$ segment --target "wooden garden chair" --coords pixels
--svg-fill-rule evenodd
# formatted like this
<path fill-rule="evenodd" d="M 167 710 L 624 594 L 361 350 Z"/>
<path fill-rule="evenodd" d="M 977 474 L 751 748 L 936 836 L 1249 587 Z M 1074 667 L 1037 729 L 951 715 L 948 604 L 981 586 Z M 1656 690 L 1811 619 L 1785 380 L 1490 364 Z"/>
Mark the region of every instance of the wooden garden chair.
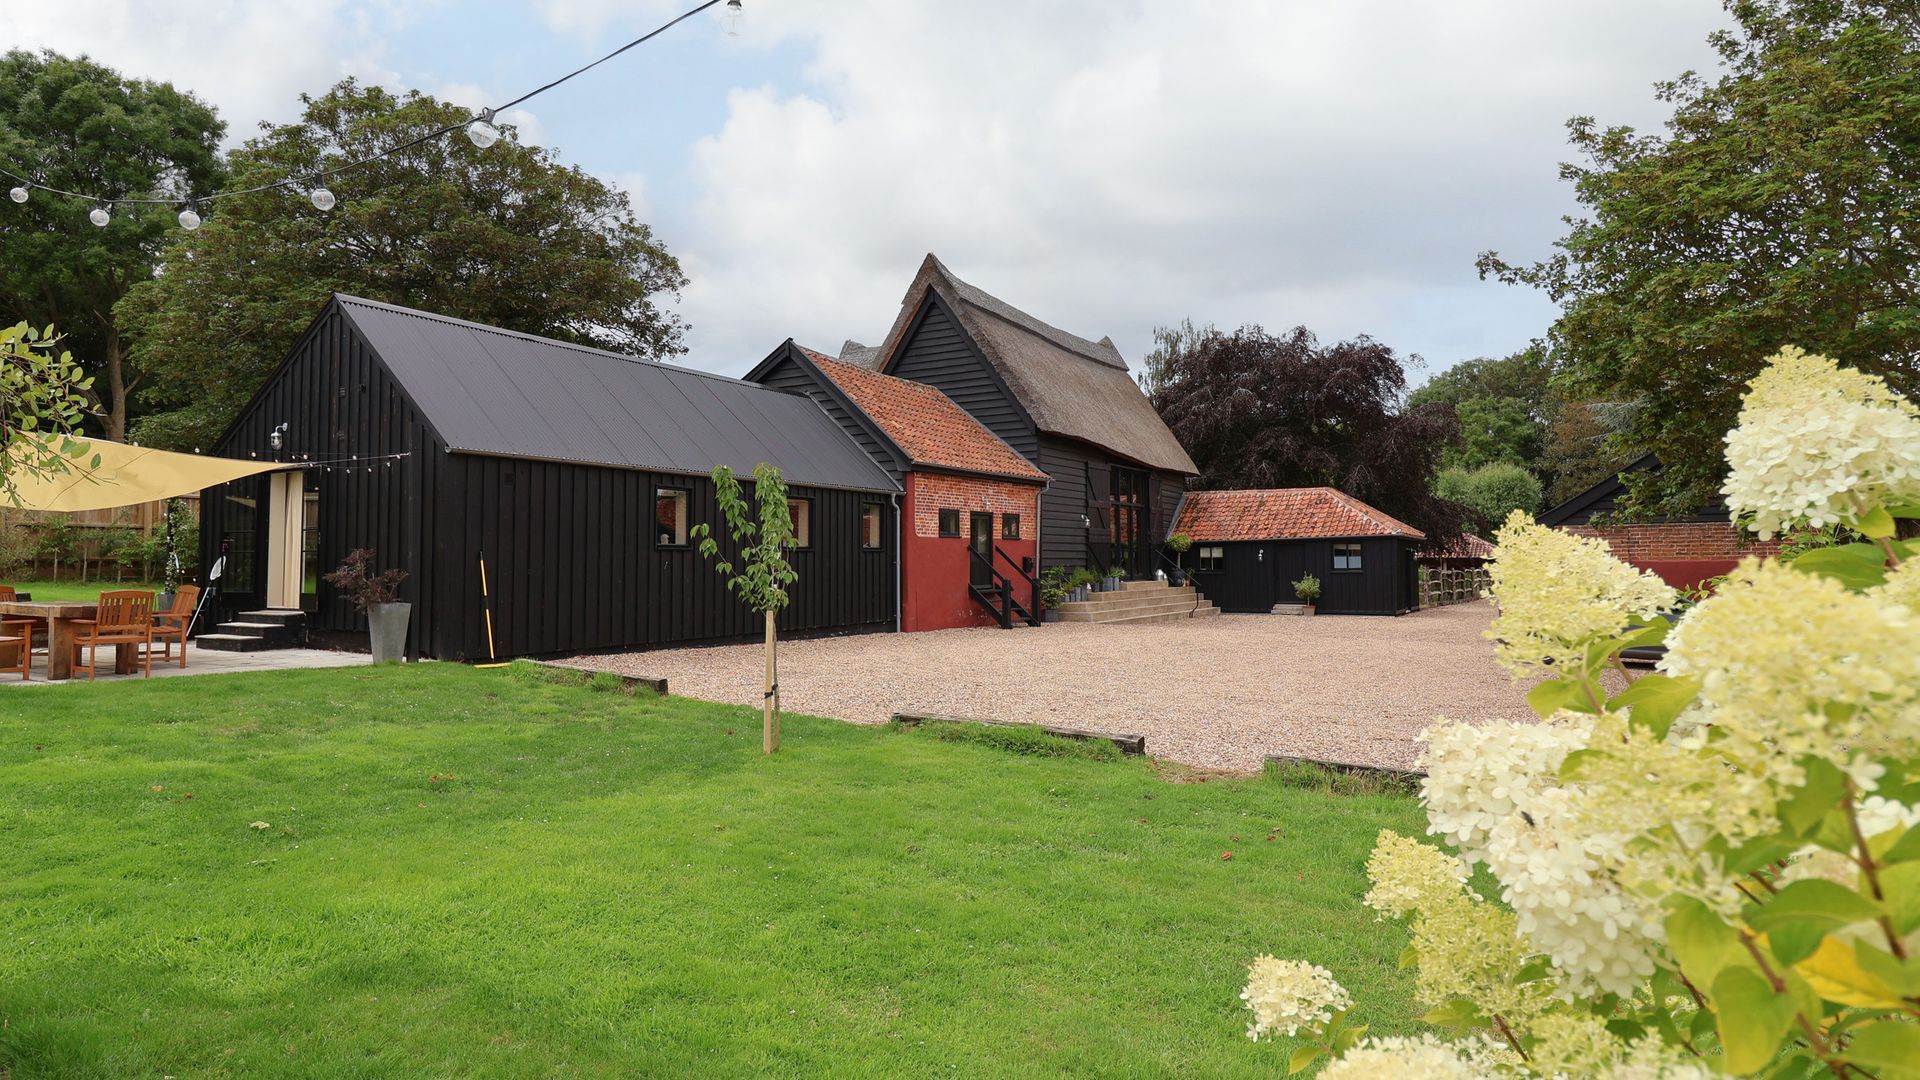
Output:
<path fill-rule="evenodd" d="M 0 656 L 11 646 L 17 645 L 21 663 L 20 670 L 23 681 L 30 679 L 30 666 L 33 653 L 33 634 L 45 626 L 44 620 L 17 616 L 10 618 L 0 617 Z M 12 585 L 0 585 L 0 601 L 10 601 L 16 599 L 17 593 Z M 10 671 L 14 669 L 10 666 L 0 667 L 0 671 Z"/>
<path fill-rule="evenodd" d="M 87 650 L 87 670 L 89 681 L 95 677 L 98 649 L 102 646 L 140 645 L 145 677 L 151 677 L 151 646 L 153 638 L 153 615 L 154 593 L 139 591 L 112 591 L 100 593 L 95 619 L 75 620 L 74 657 L 76 667 L 82 650 Z"/>
<path fill-rule="evenodd" d="M 184 670 L 187 660 L 187 638 L 186 633 L 201 591 L 200 586 L 181 586 L 176 594 L 171 608 L 163 612 L 156 612 L 153 617 L 152 638 L 163 645 L 163 661 L 169 660 L 172 641 L 179 640 L 182 653 L 178 665 Z"/>

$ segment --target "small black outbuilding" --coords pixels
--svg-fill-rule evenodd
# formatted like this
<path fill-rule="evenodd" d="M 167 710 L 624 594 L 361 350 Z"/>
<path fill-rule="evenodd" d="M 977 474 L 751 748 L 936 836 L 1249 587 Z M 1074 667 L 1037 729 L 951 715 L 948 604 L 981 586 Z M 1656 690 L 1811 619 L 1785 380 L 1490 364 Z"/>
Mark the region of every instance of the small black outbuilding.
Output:
<path fill-rule="evenodd" d="M 690 542 L 692 526 L 705 523 L 724 535 L 708 473 L 719 464 L 745 475 L 761 460 L 783 469 L 801 537 L 791 556 L 800 576 L 778 621 L 784 631 L 891 630 L 895 619 L 897 485 L 810 399 L 733 379 L 337 294 L 213 449 L 219 456 L 281 461 L 301 466 L 207 489 L 202 496 L 202 566 L 226 556 L 220 610 L 301 608 L 318 636 L 365 634 L 365 622 L 322 576 L 354 548 L 375 548 L 377 565 L 409 573 L 398 598 L 413 604 L 408 655 L 467 660 L 490 655 L 479 565 L 484 552 L 493 613 L 493 653 L 505 657 L 750 637 L 761 625 Z"/>
<path fill-rule="evenodd" d="M 1266 613 L 1277 604 L 1296 604 L 1293 583 L 1309 573 L 1320 579 L 1322 590 L 1317 607 L 1323 614 L 1401 614 L 1418 608 L 1417 551 L 1424 542 L 1424 533 L 1331 487 L 1302 488 L 1188 492 L 1181 500 L 1173 531 L 1189 536 L 1193 546 L 1181 559 L 1201 593 L 1225 612 Z"/>

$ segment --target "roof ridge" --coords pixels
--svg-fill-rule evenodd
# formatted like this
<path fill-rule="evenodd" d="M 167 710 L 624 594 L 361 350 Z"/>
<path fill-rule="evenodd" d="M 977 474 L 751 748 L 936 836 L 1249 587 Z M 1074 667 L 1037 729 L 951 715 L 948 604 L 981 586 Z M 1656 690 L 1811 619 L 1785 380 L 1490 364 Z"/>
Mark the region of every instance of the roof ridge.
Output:
<path fill-rule="evenodd" d="M 524 332 L 414 308 L 336 292 L 335 297 L 341 301 L 488 333 L 537 342 L 555 347 L 632 363 L 646 365 L 730 383 L 745 381 L 706 370 L 613 351 L 541 335 Z"/>
<path fill-rule="evenodd" d="M 934 257 L 935 265 L 954 287 L 961 301 L 1015 327 L 1048 339 L 1070 352 L 1106 366 L 1129 370 L 1125 360 L 1114 346 L 1103 350 L 1100 343 L 1055 326 L 962 279 Z"/>

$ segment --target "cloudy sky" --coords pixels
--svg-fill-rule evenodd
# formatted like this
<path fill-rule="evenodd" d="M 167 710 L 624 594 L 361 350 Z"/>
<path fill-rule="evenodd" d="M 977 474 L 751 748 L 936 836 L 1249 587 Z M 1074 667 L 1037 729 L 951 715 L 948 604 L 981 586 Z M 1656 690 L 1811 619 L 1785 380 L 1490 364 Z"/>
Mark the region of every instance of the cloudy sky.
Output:
<path fill-rule="evenodd" d="M 1726 22 L 1717 0 L 1349 0 L 1202 0 L 748 0 L 739 36 L 726 36 L 712 11 L 530 103 L 516 118 L 525 136 L 629 191 L 692 280 L 677 308 L 690 325 L 688 363 L 738 374 L 787 336 L 833 352 L 848 336 L 872 343 L 884 334 L 919 259 L 932 250 L 962 277 L 1049 321 L 1090 338 L 1109 334 L 1137 362 L 1155 325 L 1180 320 L 1310 327 L 1325 339 L 1368 333 L 1441 369 L 1463 358 L 1510 352 L 1544 331 L 1554 310 L 1541 296 L 1476 279 L 1474 255 L 1491 247 L 1513 258 L 1545 255 L 1573 204 L 1557 175 L 1570 115 L 1652 128 L 1665 117 L 1651 84 L 1714 63 L 1705 35 Z M 349 75 L 480 105 L 507 100 L 655 26 L 693 1 L 657 0 L 64 0 L 9 10 L 1 42 L 90 54 L 131 74 L 175 82 L 218 106 L 234 140 L 298 114 L 297 96 Z"/>

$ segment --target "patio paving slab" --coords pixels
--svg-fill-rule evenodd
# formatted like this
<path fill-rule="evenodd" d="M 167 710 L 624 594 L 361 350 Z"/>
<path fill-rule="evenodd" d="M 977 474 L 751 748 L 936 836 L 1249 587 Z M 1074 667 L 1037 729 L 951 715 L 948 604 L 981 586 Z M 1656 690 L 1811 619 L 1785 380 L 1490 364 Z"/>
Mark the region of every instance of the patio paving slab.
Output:
<path fill-rule="evenodd" d="M 169 662 L 155 655 L 152 672 L 154 678 L 279 670 L 342 667 L 369 663 L 368 654 L 304 648 L 268 650 L 248 653 L 195 649 L 189 651 L 187 668 L 178 667 L 178 651 Z M 21 681 L 15 673 L 0 672 L 0 687 L 42 687 L 86 683 L 85 667 L 77 667 L 74 679 L 63 682 L 48 681 L 45 656 L 35 656 L 31 681 Z M 142 680 L 145 676 L 138 670 L 129 675 L 112 674 L 112 650 L 103 648 L 96 682 Z"/>

